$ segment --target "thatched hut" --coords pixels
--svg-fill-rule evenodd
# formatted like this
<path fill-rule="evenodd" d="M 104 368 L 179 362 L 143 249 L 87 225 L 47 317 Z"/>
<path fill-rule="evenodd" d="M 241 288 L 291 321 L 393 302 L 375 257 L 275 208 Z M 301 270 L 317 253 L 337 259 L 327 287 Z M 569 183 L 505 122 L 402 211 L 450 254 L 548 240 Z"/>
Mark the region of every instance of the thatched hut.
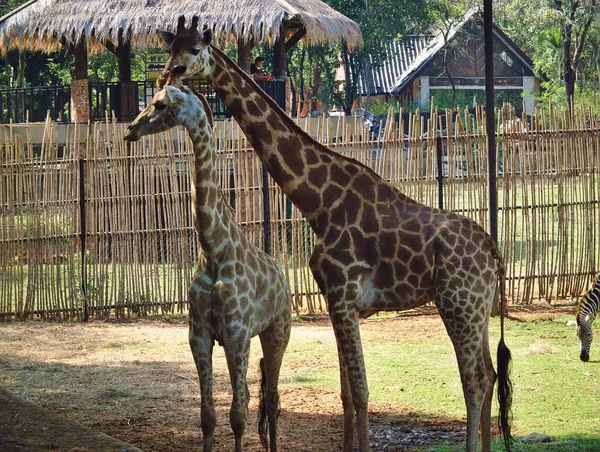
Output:
<path fill-rule="evenodd" d="M 201 16 L 200 25 L 212 28 L 218 38 L 237 40 L 239 61 L 243 65 L 247 65 L 249 50 L 258 43 L 267 42 L 274 46 L 274 76 L 285 77 L 285 52 L 301 39 L 314 44 L 331 44 L 345 40 L 350 47 L 362 44 L 362 36 L 358 25 L 319 0 L 184 0 L 88 0 L 84 2 L 73 0 L 31 0 L 0 19 L 0 52 L 4 53 L 9 49 L 36 50 L 50 52 L 66 47 L 75 55 L 76 63 L 75 79 L 83 81 L 87 76 L 87 52 L 103 51 L 107 48 L 118 56 L 120 80 L 126 84 L 132 75 L 129 64 L 131 47 L 142 47 L 161 43 L 157 30 L 174 30 L 179 16 L 184 15 L 189 18 L 195 15 Z"/>

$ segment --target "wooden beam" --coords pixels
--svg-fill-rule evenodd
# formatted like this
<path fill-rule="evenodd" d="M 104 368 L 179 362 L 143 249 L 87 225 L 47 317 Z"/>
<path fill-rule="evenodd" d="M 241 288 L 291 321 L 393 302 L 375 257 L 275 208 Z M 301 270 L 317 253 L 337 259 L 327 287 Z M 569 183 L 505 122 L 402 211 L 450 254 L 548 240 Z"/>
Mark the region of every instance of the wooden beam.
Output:
<path fill-rule="evenodd" d="M 117 56 L 118 48 L 118 46 L 108 39 L 102 41 L 102 43 L 107 49 L 110 52 L 114 55 Z"/>
<path fill-rule="evenodd" d="M 119 81 L 131 81 L 132 72 L 131 67 L 131 47 L 130 36 L 125 37 L 122 29 L 120 29 L 118 35 L 118 44 L 116 45 L 108 39 L 102 41 L 102 43 L 107 49 L 110 52 L 118 59 Z"/>
<path fill-rule="evenodd" d="M 287 41 L 285 44 L 285 49 L 286 53 L 290 51 L 306 34 L 306 29 L 303 25 L 302 27 L 298 29 L 296 33 L 289 39 Z"/>

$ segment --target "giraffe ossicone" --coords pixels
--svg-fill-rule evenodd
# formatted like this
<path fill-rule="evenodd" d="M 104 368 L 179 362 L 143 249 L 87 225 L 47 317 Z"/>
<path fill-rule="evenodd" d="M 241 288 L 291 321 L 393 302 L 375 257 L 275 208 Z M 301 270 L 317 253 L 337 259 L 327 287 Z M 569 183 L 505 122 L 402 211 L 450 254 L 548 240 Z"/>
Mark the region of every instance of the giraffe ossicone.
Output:
<path fill-rule="evenodd" d="M 230 419 L 235 438 L 235 452 L 243 451 L 243 437 L 247 420 L 249 395 L 246 377 L 248 365 L 251 338 L 258 335 L 263 353 L 261 361 L 261 401 L 259 405 L 259 434 L 263 445 L 277 451 L 277 420 L 279 408 L 278 380 L 285 350 L 289 340 L 291 325 L 291 295 L 288 283 L 278 262 L 247 240 L 225 201 L 220 189 L 211 126 L 211 118 L 206 99 L 187 88 L 168 85 L 155 95 L 149 105 L 129 126 L 124 136 L 125 140 L 136 141 L 143 136 L 168 130 L 182 124 L 187 130 L 193 145 L 194 155 L 192 170 L 192 200 L 194 223 L 201 251 L 198 258 L 191 286 L 188 293 L 189 311 L 189 341 L 199 377 L 201 394 L 201 422 L 204 452 L 212 451 L 213 435 L 216 423 L 212 386 L 212 353 L 215 340 L 223 346 L 230 374 L 233 396 Z"/>
<path fill-rule="evenodd" d="M 423 205 L 409 198 L 366 166 L 331 150 L 311 138 L 267 95 L 260 89 L 253 79 L 220 50 L 211 44 L 211 31 L 193 33 L 198 21 L 189 29 L 180 27 L 166 39 L 171 54 L 159 83 L 198 74 L 204 77 L 223 101 L 249 140 L 254 150 L 276 183 L 305 216 L 317 238 L 310 261 L 310 268 L 326 300 L 338 347 L 342 401 L 344 413 L 343 451 L 353 451 L 355 414 L 360 452 L 368 451 L 368 388 L 358 319 L 380 311 L 406 310 L 434 301 L 442 318 L 456 353 L 467 412 L 467 451 L 477 451 L 480 431 L 483 452 L 490 451 L 491 425 L 491 409 L 494 386 L 498 380 L 499 424 L 507 450 L 511 447 L 510 418 L 512 387 L 509 375 L 510 352 L 504 341 L 505 285 L 504 263 L 495 242 L 483 228 L 469 218 Z M 498 375 L 495 371 L 489 348 L 488 327 L 491 310 L 500 299 L 501 335 L 497 351 Z"/>

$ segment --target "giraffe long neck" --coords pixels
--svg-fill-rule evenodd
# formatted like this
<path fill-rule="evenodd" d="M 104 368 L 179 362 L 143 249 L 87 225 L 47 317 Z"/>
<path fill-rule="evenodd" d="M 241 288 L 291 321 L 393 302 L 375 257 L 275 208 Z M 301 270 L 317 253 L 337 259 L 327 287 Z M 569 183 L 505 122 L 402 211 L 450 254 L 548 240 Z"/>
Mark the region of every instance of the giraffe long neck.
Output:
<path fill-rule="evenodd" d="M 256 83 L 253 78 L 241 69 L 228 57 L 215 47 L 211 47 L 212 66 L 208 80 L 234 117 L 249 140 L 255 151 L 269 173 L 282 190 L 307 218 L 312 225 L 315 217 L 322 208 L 321 194 L 327 181 L 341 184 L 347 179 L 346 175 L 341 176 L 339 182 L 336 174 L 330 174 L 329 166 L 332 160 L 345 158 L 321 145 L 315 141 L 299 127 Z M 358 162 L 346 159 L 346 164 L 361 166 Z"/>
<path fill-rule="evenodd" d="M 250 75 L 245 72 L 220 50 L 211 45 L 210 50 L 210 66 L 208 80 L 236 120 L 268 172 L 292 202 L 304 215 L 317 235 L 325 234 L 331 223 L 329 214 L 335 205 L 343 204 L 335 220 L 338 226 L 352 222 L 348 218 L 354 217 L 356 212 L 344 212 L 354 209 L 363 201 L 371 206 L 377 203 L 393 203 L 401 210 L 415 202 L 400 192 L 378 176 L 369 168 L 355 160 L 334 152 L 316 141 L 300 128 L 256 83 Z"/>
<path fill-rule="evenodd" d="M 193 144 L 194 156 L 194 163 L 192 167 L 192 200 L 194 225 L 204 257 L 209 261 L 216 260 L 221 261 L 227 256 L 233 243 L 241 239 L 233 214 L 225 202 L 219 184 L 217 171 L 215 163 L 216 157 L 213 147 L 212 134 L 208 128 L 196 127 L 187 127 L 188 133 Z"/>

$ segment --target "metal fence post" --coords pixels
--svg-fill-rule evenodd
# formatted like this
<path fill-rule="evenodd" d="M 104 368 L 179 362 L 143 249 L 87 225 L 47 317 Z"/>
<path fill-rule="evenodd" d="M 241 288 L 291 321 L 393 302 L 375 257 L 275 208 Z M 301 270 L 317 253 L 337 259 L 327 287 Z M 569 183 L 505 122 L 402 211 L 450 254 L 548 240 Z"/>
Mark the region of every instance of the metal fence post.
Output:
<path fill-rule="evenodd" d="M 489 231 L 492 238 L 498 244 L 498 207 L 496 174 L 497 176 L 496 159 L 495 130 L 494 75 L 493 63 L 494 59 L 493 50 L 493 25 L 492 0 L 484 0 L 484 42 L 485 64 L 485 82 L 486 104 L 486 130 L 488 150 L 488 161 Z"/>
<path fill-rule="evenodd" d="M 438 206 L 440 210 L 444 208 L 443 180 L 444 179 L 443 162 L 442 137 L 437 135 L 436 142 L 436 157 L 437 169 L 438 191 Z"/>
<path fill-rule="evenodd" d="M 268 173 L 265 168 L 264 164 L 261 164 L 262 182 L 263 208 L 263 250 L 268 254 L 270 254 L 271 235 L 270 222 L 270 208 L 269 185 Z"/>

